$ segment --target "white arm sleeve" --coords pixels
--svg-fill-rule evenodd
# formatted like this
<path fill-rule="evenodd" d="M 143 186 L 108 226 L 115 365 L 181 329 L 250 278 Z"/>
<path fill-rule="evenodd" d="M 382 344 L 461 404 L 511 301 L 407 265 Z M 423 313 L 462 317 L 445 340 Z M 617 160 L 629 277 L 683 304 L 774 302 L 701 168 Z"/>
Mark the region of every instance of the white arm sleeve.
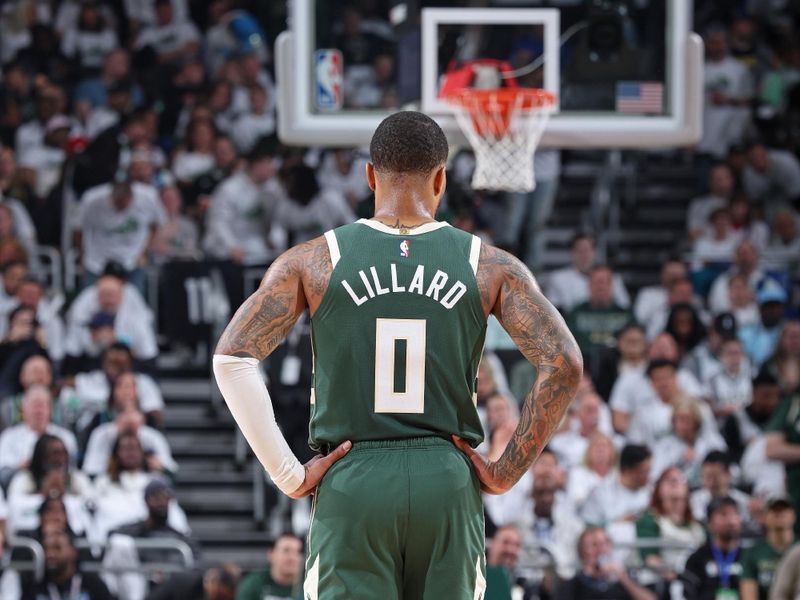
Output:
<path fill-rule="evenodd" d="M 213 358 L 213 370 L 221 392 L 237 424 L 259 460 L 266 470 L 277 487 L 286 494 L 292 493 L 303 484 L 305 477 L 305 469 L 290 449 L 276 422 L 270 397 L 258 369 L 259 360 L 252 358 L 244 358 L 215 354 Z"/>

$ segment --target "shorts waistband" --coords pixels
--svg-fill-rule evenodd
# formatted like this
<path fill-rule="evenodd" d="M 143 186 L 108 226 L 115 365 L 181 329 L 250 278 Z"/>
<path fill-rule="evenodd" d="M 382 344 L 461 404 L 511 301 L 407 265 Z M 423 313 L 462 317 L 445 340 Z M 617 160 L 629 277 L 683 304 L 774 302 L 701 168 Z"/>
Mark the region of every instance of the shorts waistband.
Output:
<path fill-rule="evenodd" d="M 436 436 L 426 436 L 403 439 L 373 440 L 358 441 L 353 443 L 352 451 L 377 449 L 403 449 L 414 448 L 437 447 L 455 447 L 451 440 Z"/>

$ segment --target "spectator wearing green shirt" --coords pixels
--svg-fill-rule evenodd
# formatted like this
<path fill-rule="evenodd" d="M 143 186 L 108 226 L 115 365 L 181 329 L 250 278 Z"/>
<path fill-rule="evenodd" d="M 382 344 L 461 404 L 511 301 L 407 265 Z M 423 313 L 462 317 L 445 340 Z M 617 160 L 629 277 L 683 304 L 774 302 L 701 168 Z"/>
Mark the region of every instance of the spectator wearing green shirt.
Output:
<path fill-rule="evenodd" d="M 664 471 L 655 484 L 650 508 L 636 521 L 636 533 L 639 540 L 659 540 L 659 545 L 640 548 L 640 555 L 646 565 L 661 572 L 662 576 L 669 581 L 675 580 L 683 568 L 689 555 L 705 541 L 705 533 L 703 528 L 693 517 L 689 501 L 689 489 L 686 477 L 679 468 L 672 466 Z"/>
<path fill-rule="evenodd" d="M 787 490 L 793 501 L 796 513 L 800 504 L 800 390 L 796 390 L 792 395 L 783 398 L 767 429 L 766 444 L 766 454 L 769 459 L 784 462 L 786 469 L 786 482 Z M 797 521 L 795 527 L 795 536 L 800 535 Z"/>
<path fill-rule="evenodd" d="M 597 266 L 592 269 L 589 278 L 589 300 L 577 305 L 567 318 L 567 322 L 575 337 L 586 361 L 597 355 L 600 349 L 614 347 L 616 333 L 634 318 L 631 312 L 615 303 L 613 295 L 613 272 L 608 266 Z"/>
<path fill-rule="evenodd" d="M 237 591 L 236 600 L 276 600 L 282 598 L 302 599 L 302 589 L 301 580 L 303 556 L 303 540 L 292 533 L 284 533 L 277 538 L 272 546 L 267 552 L 268 568 L 251 573 L 242 579 Z"/>
<path fill-rule="evenodd" d="M 768 600 L 770 589 L 779 563 L 786 552 L 795 541 L 793 529 L 796 519 L 795 511 L 791 503 L 786 499 L 780 498 L 768 502 L 764 522 L 764 537 L 756 542 L 744 555 L 742 576 L 740 582 L 740 600 Z"/>
<path fill-rule="evenodd" d="M 485 600 L 511 600 L 516 571 L 522 550 L 522 535 L 518 527 L 511 525 L 506 525 L 497 529 L 488 546 L 486 569 L 486 575 L 487 583 Z"/>

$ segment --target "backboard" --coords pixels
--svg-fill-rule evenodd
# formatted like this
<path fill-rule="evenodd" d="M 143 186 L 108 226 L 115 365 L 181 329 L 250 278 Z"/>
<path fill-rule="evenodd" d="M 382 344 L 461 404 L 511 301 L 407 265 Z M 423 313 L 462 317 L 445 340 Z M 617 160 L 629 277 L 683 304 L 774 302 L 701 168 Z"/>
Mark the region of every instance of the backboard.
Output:
<path fill-rule="evenodd" d="M 690 31 L 692 9 L 691 0 L 439 0 L 357 0 L 349 3 L 324 0 L 292 0 L 290 4 L 290 28 L 276 40 L 276 71 L 279 93 L 279 137 L 288 144 L 328 146 L 357 146 L 367 144 L 380 121 L 393 111 L 404 109 L 422 110 L 438 121 L 453 144 L 467 144 L 448 106 L 440 96 L 443 85 L 460 67 L 477 59 L 492 59 L 505 65 L 504 76 L 522 87 L 538 87 L 554 92 L 559 101 L 540 145 L 565 148 L 624 148 L 667 147 L 695 143 L 701 133 L 703 48 L 699 37 Z"/>

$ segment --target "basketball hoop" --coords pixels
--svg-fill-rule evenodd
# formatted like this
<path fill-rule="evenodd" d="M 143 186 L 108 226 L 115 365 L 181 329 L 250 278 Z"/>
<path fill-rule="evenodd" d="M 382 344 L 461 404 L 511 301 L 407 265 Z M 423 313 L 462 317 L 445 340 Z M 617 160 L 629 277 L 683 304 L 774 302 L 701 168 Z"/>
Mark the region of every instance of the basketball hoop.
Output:
<path fill-rule="evenodd" d="M 542 89 L 511 87 L 492 89 L 463 88 L 447 94 L 445 98 L 452 107 L 459 125 L 474 149 L 476 166 L 472 181 L 473 188 L 512 191 L 530 191 L 535 188 L 534 169 L 533 164 L 535 151 L 551 114 L 555 107 L 555 95 Z"/>

